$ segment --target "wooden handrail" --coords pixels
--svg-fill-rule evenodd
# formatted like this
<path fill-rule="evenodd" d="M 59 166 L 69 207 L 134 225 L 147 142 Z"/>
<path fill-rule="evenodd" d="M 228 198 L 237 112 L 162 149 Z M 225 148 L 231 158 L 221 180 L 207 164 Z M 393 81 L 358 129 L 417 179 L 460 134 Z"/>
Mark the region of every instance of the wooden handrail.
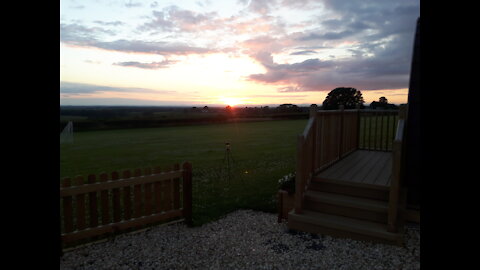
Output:
<path fill-rule="evenodd" d="M 404 119 L 399 119 L 397 126 L 396 134 L 395 137 L 394 142 L 400 142 L 400 144 L 403 140 L 404 128 Z"/>
<path fill-rule="evenodd" d="M 359 109 L 349 110 L 342 109 L 338 110 L 318 111 L 316 106 L 312 106 L 310 110 L 310 117 L 304 130 L 297 138 L 297 154 L 296 177 L 296 186 L 294 206 L 296 213 L 302 213 L 304 193 L 306 188 L 316 172 L 332 164 L 343 156 L 358 148 L 358 139 L 357 139 L 359 127 L 358 123 L 359 113 Z"/>
<path fill-rule="evenodd" d="M 315 121 L 315 118 L 313 117 L 311 117 L 307 123 L 306 127 L 303 132 L 302 134 L 305 139 L 311 131 Z"/>

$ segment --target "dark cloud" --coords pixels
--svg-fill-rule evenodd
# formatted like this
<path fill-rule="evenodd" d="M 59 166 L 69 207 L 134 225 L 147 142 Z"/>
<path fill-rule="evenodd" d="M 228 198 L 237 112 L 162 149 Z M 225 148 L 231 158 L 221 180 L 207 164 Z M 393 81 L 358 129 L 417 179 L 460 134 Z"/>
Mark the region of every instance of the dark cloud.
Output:
<path fill-rule="evenodd" d="M 79 95 L 99 93 L 106 92 L 128 92 L 145 93 L 158 94 L 162 94 L 175 93 L 172 91 L 165 91 L 149 89 L 144 88 L 126 87 L 116 87 L 97 85 L 88 84 L 80 83 L 76 83 L 61 81 L 60 84 L 60 93 L 66 95 L 71 96 L 75 96 Z"/>
<path fill-rule="evenodd" d="M 315 54 L 318 52 L 311 50 L 305 50 L 301 51 L 297 51 L 289 54 L 292 55 L 308 55 Z"/>
<path fill-rule="evenodd" d="M 177 61 L 167 60 L 163 60 L 165 61 L 158 62 L 144 63 L 132 61 L 128 62 L 122 62 L 114 63 L 114 65 L 122 66 L 127 67 L 133 67 L 145 69 L 157 69 L 166 68 L 170 66 L 172 64 L 176 62 Z"/>
<path fill-rule="evenodd" d="M 247 8 L 248 11 L 256 13 L 263 15 L 267 15 L 270 12 L 272 8 L 275 8 L 275 6 L 277 3 L 277 1 L 275 0 L 250 0 L 250 2 Z"/>
<path fill-rule="evenodd" d="M 168 55 L 173 54 L 177 55 L 196 54 L 200 54 L 212 52 L 213 50 L 197 47 L 188 46 L 188 45 L 180 43 L 152 42 L 137 40 L 122 40 L 124 39 L 110 42 L 102 42 L 98 41 L 90 45 L 93 47 L 101 48 L 101 49 L 117 51 L 135 53 L 144 53 L 151 54 Z"/>
<path fill-rule="evenodd" d="M 216 29 L 220 26 L 214 23 L 214 19 L 218 16 L 216 12 L 209 12 L 201 13 L 183 9 L 173 5 L 165 8 L 160 11 L 153 11 L 152 13 L 153 17 L 147 22 L 139 26 L 136 30 L 143 31 L 157 31 L 193 32 L 200 30 Z"/>
<path fill-rule="evenodd" d="M 286 37 L 291 39 L 290 48 L 295 46 L 295 51 L 289 55 L 307 55 L 315 53 L 317 49 L 335 48 L 339 44 L 353 44 L 349 50 L 353 55 L 352 57 L 339 57 L 326 62 L 318 59 L 310 59 L 300 63 L 286 64 L 276 64 L 269 53 L 278 53 L 286 50 L 287 48 L 271 50 L 257 46 L 257 53 L 251 52 L 251 56 L 262 64 L 268 70 L 263 74 L 251 74 L 249 79 L 263 83 L 284 86 L 276 89 L 280 92 L 327 91 L 339 86 L 346 85 L 366 90 L 407 88 L 408 84 L 415 27 L 416 21 L 419 15 L 419 1 L 399 1 L 375 0 L 358 1 L 324 0 L 325 6 L 335 17 L 319 18 L 319 27 L 303 32 L 296 32 Z M 276 42 L 280 44 L 278 38 Z"/>
<path fill-rule="evenodd" d="M 298 38 L 298 40 L 302 41 L 319 40 L 333 40 L 342 39 L 353 35 L 357 33 L 356 32 L 349 30 L 343 30 L 345 31 L 335 32 L 328 32 L 319 34 L 317 33 L 310 33 Z"/>
<path fill-rule="evenodd" d="M 267 72 L 264 74 L 253 74 L 249 76 L 249 79 L 259 82 L 268 83 L 288 82 L 289 81 L 296 77 L 302 76 L 306 76 L 308 74 L 319 70 L 328 68 L 332 66 L 333 62 L 329 61 L 321 61 L 318 59 L 308 59 L 304 61 L 299 63 L 287 64 L 277 64 L 273 62 L 272 56 L 266 53 L 262 53 L 257 55 L 257 59 L 267 68 Z"/>
<path fill-rule="evenodd" d="M 70 43 L 69 42 L 81 44 L 82 43 L 87 43 L 90 41 L 95 40 L 105 35 L 112 36 L 116 34 L 114 31 L 102 28 L 103 27 L 88 27 L 74 23 L 75 24 L 60 24 L 60 40 L 66 43 Z"/>
<path fill-rule="evenodd" d="M 131 53 L 160 54 L 158 55 L 176 55 L 199 54 L 203 54 L 212 52 L 215 50 L 206 48 L 196 47 L 181 43 L 177 43 L 157 42 L 137 40 L 128 40 L 122 39 L 111 41 L 101 41 L 100 37 L 103 34 L 111 34 L 114 32 L 97 27 L 90 28 L 76 24 L 61 24 L 60 41 L 68 45 L 86 47 L 90 47 L 113 51 L 117 51 Z"/>
<path fill-rule="evenodd" d="M 300 88 L 301 87 L 292 86 L 288 86 L 286 87 L 282 87 L 277 89 L 277 91 L 281 93 L 298 92 L 302 92 L 305 91 Z"/>
<path fill-rule="evenodd" d="M 120 21 L 105 22 L 105 21 L 104 21 L 97 20 L 93 22 L 101 25 L 104 26 L 117 26 L 124 25 L 124 23 Z"/>
<path fill-rule="evenodd" d="M 130 8 L 137 7 L 141 7 L 142 5 L 142 3 L 140 2 L 134 2 L 130 1 L 127 3 L 125 3 L 125 7 Z"/>

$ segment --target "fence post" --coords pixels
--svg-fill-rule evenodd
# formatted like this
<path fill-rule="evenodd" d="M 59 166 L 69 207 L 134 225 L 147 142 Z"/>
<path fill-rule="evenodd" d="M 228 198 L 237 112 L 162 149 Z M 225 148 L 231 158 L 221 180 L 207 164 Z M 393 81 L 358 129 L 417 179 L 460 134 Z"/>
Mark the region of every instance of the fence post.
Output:
<path fill-rule="evenodd" d="M 193 226 L 192 217 L 192 166 L 190 163 L 186 162 L 183 165 L 183 207 L 185 222 L 189 227 Z"/>

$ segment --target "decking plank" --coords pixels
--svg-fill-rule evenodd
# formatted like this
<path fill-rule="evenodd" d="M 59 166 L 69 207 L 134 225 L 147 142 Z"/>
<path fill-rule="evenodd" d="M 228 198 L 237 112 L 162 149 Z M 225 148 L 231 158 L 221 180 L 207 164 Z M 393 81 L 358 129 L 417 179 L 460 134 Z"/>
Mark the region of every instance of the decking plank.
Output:
<path fill-rule="evenodd" d="M 390 176 L 388 178 L 387 182 L 387 186 L 390 186 L 391 185 L 392 175 L 391 173 Z"/>
<path fill-rule="evenodd" d="M 353 176 L 351 180 L 357 182 L 370 184 L 370 182 L 366 181 L 365 180 L 365 179 L 372 171 L 376 169 L 378 163 L 382 161 L 381 157 L 382 156 L 377 153 L 376 152 L 373 156 L 367 163 L 364 167 Z"/>
<path fill-rule="evenodd" d="M 318 176 L 320 176 L 326 178 L 336 178 L 341 173 L 349 166 L 352 166 L 362 159 L 362 153 L 359 153 L 359 151 L 355 151 L 343 159 L 342 162 L 338 162 L 327 169 Z"/>
<path fill-rule="evenodd" d="M 389 155 L 390 154 L 381 152 L 377 154 L 378 158 L 377 162 L 373 164 L 371 170 L 362 180 L 364 183 L 375 184 L 375 181 L 379 175 L 383 172 L 387 165 L 389 161 Z"/>
<path fill-rule="evenodd" d="M 332 179 L 332 180 L 349 182 L 362 183 L 381 186 L 389 186 L 392 168 L 391 163 L 391 152 L 375 151 L 361 150 L 357 150 L 318 174 L 316 178 L 325 179 Z"/>
<path fill-rule="evenodd" d="M 388 153 L 388 156 L 385 161 L 385 165 L 377 176 L 373 181 L 373 184 L 389 186 L 389 184 L 388 180 L 390 176 L 392 173 L 392 160 L 391 153 Z"/>
<path fill-rule="evenodd" d="M 356 166 L 360 163 L 365 162 L 363 161 L 373 154 L 367 151 L 360 150 L 353 153 L 351 155 L 355 155 L 355 159 L 343 160 L 338 161 L 335 165 L 330 168 L 329 170 L 333 171 L 330 176 L 325 178 L 335 179 L 339 179 L 343 177 L 343 175 L 350 171 Z M 322 178 L 325 175 L 321 175 Z"/>
<path fill-rule="evenodd" d="M 355 176 L 367 166 L 372 158 L 375 157 L 375 152 L 371 151 L 367 151 L 369 152 L 364 156 L 362 160 L 361 160 L 356 164 L 348 170 L 341 174 L 338 178 L 338 180 L 344 181 L 355 182 L 359 182 L 355 180 Z"/>

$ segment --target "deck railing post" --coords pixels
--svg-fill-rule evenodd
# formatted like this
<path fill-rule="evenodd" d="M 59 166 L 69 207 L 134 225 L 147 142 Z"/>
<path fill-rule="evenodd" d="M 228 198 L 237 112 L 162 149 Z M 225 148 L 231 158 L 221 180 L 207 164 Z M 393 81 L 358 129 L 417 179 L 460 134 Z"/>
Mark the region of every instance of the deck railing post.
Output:
<path fill-rule="evenodd" d="M 304 151 L 303 146 L 305 141 L 303 135 L 299 135 L 297 141 L 297 157 L 296 168 L 295 191 L 295 199 L 294 203 L 295 213 L 299 213 L 298 214 L 302 213 L 302 209 L 303 207 L 302 203 L 303 199 L 303 191 L 305 174 L 304 169 Z"/>
<path fill-rule="evenodd" d="M 356 133 L 355 149 L 359 149 L 360 144 L 360 114 L 361 104 L 356 104 L 356 111 L 357 109 L 356 116 L 356 128 L 355 135 Z"/>
<path fill-rule="evenodd" d="M 388 232 L 396 232 L 398 229 L 397 222 L 398 224 L 398 210 L 402 176 L 403 164 L 402 165 L 403 160 L 402 156 L 404 155 L 402 149 L 405 143 L 403 138 L 405 133 L 406 106 L 401 106 L 399 112 L 399 117 L 397 131 L 393 145 L 392 154 L 393 152 L 392 163 L 392 182 L 390 188 L 389 202 L 388 215 Z"/>
<path fill-rule="evenodd" d="M 313 125 L 311 131 L 312 132 L 311 137 L 312 144 L 311 149 L 312 153 L 311 157 L 312 171 L 312 176 L 316 170 L 317 150 L 316 152 L 317 146 L 316 132 L 317 126 L 317 114 L 318 108 L 316 104 L 312 104 L 310 107 L 310 118 L 314 118 Z"/>
<path fill-rule="evenodd" d="M 344 133 L 343 135 L 344 127 L 344 110 L 345 106 L 344 105 L 340 105 L 339 107 L 340 113 L 340 120 L 339 137 L 338 152 L 338 156 L 337 158 L 338 160 L 342 158 L 343 153 L 343 149 Z"/>
<path fill-rule="evenodd" d="M 318 106 L 316 104 L 312 104 L 310 107 L 309 114 L 309 118 L 316 117 L 316 115 L 318 110 Z"/>
<path fill-rule="evenodd" d="M 183 167 L 183 207 L 185 222 L 187 226 L 191 226 L 193 225 L 192 216 L 192 166 L 189 162 L 185 162 L 182 167 Z"/>

